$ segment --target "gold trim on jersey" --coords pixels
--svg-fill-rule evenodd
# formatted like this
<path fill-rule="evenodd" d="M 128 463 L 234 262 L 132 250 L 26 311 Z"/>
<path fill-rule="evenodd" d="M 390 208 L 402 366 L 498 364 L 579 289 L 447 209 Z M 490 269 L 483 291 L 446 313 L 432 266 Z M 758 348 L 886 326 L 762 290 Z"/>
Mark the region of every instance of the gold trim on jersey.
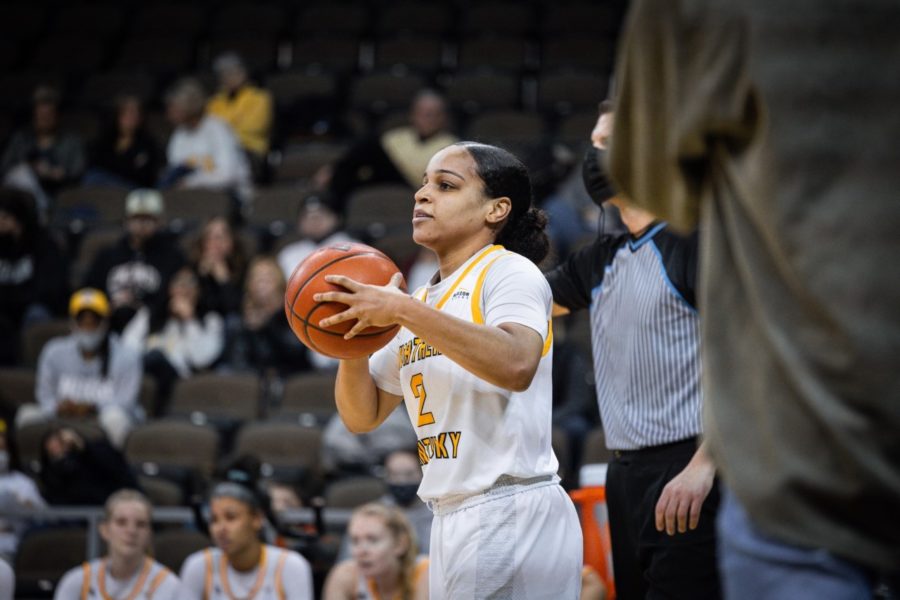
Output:
<path fill-rule="evenodd" d="M 481 252 L 463 271 L 457 278 L 436 304 L 435 308 L 440 310 L 443 306 L 450 298 L 463 279 L 487 256 L 493 252 L 505 250 L 503 246 L 499 245 L 492 245 Z M 427 301 L 427 287 L 426 287 L 421 301 Z"/>

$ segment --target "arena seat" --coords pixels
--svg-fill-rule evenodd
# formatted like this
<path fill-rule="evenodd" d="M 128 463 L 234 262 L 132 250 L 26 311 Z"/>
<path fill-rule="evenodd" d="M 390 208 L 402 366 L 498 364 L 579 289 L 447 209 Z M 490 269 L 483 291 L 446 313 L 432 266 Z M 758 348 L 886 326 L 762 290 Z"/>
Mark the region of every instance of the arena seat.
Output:
<path fill-rule="evenodd" d="M 328 485 L 324 493 L 325 505 L 330 508 L 341 508 L 352 509 L 369 502 L 376 501 L 386 493 L 386 486 L 382 480 L 373 476 L 355 476 L 338 480 Z"/>
<path fill-rule="evenodd" d="M 321 429 L 282 421 L 258 421 L 245 423 L 237 435 L 234 448 L 234 456 L 251 455 L 260 461 L 263 476 L 270 477 L 283 481 L 302 484 L 306 487 L 313 487 L 318 483 L 320 476 L 320 454 L 322 435 Z"/>
<path fill-rule="evenodd" d="M 85 527 L 71 527 L 67 526 L 35 529 L 27 533 L 20 542 L 14 562 L 14 569 L 16 577 L 16 598 L 51 598 L 53 591 L 61 578 L 68 570 L 81 564 L 86 558 L 87 533 Z"/>

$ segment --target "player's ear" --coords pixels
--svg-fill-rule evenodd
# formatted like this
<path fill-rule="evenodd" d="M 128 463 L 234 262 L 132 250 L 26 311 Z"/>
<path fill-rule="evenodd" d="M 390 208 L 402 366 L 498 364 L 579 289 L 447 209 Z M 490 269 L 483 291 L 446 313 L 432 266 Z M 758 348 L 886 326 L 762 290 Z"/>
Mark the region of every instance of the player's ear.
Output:
<path fill-rule="evenodd" d="M 487 223 L 491 225 L 497 225 L 506 219 L 510 213 L 511 209 L 511 201 L 509 197 L 502 197 L 491 199 L 489 202 L 489 209 L 486 218 Z"/>

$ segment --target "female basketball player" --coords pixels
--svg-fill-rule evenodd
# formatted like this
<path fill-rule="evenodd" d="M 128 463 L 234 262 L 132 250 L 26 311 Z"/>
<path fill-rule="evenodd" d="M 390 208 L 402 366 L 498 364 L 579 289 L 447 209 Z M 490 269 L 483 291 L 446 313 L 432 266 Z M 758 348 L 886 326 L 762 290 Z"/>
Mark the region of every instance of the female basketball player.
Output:
<path fill-rule="evenodd" d="M 352 558 L 336 565 L 326 579 L 323 600 L 428 600 L 427 558 L 417 556 L 417 546 L 414 529 L 402 512 L 395 508 L 371 502 L 355 510 L 351 518 L 348 528 Z"/>
<path fill-rule="evenodd" d="M 370 326 L 402 325 L 396 338 L 371 358 L 341 361 L 336 382 L 336 403 L 349 430 L 363 432 L 375 428 L 403 401 L 419 436 L 418 448 L 424 476 L 418 493 L 435 511 L 430 553 L 430 594 L 432 598 L 473 598 L 526 595 L 530 598 L 578 598 L 582 561 L 582 537 L 574 507 L 557 482 L 558 463 L 551 449 L 551 292 L 536 264 L 548 252 L 543 213 L 533 208 L 529 176 L 522 162 L 500 148 L 464 141 L 441 150 L 429 162 L 413 211 L 414 241 L 436 253 L 440 269 L 429 284 L 410 297 L 398 290 L 399 275 L 386 287 L 366 286 L 339 275 L 327 279 L 349 291 L 318 293 L 316 300 L 341 302 L 350 308 L 319 323 L 322 327 L 358 318 L 347 338 Z"/>
<path fill-rule="evenodd" d="M 177 577 L 168 569 L 147 556 L 151 543 L 152 505 L 144 495 L 134 490 L 124 489 L 112 494 L 106 501 L 104 519 L 99 528 L 100 533 L 108 547 L 108 556 L 85 563 L 69 571 L 62 579 L 55 592 L 54 600 L 91 600 L 95 599 L 164 600 L 178 598 L 180 585 Z"/>
<path fill-rule="evenodd" d="M 218 483 L 213 489 L 210 502 L 211 519 L 210 532 L 216 547 L 195 552 L 186 559 L 181 571 L 184 600 L 235 600 L 239 598 L 247 600 L 312 600 L 313 595 L 311 567 L 305 559 L 295 552 L 264 544 L 259 540 L 263 522 L 263 513 L 259 498 L 248 488 L 235 482 Z"/>

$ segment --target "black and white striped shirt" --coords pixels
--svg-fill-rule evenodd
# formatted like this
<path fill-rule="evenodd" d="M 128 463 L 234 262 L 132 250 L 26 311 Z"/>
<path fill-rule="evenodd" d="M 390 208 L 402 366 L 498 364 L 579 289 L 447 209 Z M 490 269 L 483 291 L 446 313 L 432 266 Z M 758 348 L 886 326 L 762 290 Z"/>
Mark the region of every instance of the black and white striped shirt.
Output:
<path fill-rule="evenodd" d="M 656 223 L 637 239 L 631 235 L 601 236 L 593 244 L 570 256 L 568 260 L 547 275 L 556 303 L 571 310 L 590 308 L 593 356 L 598 402 L 607 444 L 611 449 L 628 450 L 650 447 L 691 438 L 701 433 L 701 403 L 699 336 L 699 322 L 694 292 L 697 262 L 697 234 L 683 238 L 667 230 L 665 223 Z"/>

